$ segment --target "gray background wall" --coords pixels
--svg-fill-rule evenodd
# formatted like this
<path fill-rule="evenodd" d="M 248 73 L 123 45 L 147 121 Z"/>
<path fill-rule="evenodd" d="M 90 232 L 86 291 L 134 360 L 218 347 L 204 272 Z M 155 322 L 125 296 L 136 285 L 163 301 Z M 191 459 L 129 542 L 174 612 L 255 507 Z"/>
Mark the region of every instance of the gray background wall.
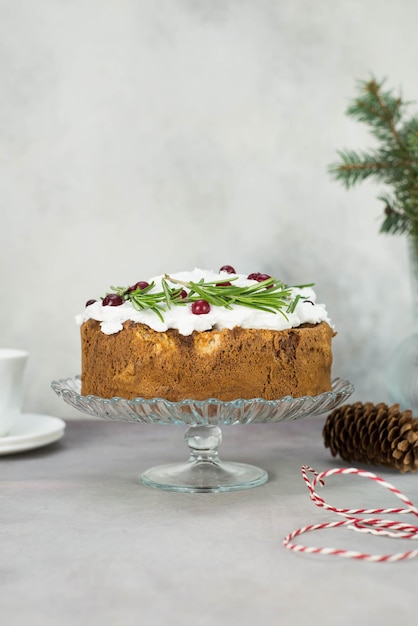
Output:
<path fill-rule="evenodd" d="M 358 80 L 387 77 L 389 86 L 401 88 L 406 98 L 418 101 L 417 44 L 418 3 L 414 0 L 310 0 L 0 0 L 0 268 L 1 276 L 0 345 L 27 348 L 31 354 L 27 370 L 25 410 L 65 416 L 78 416 L 50 391 L 50 380 L 80 372 L 79 331 L 73 320 L 88 298 L 100 296 L 113 284 L 127 284 L 160 272 L 233 264 L 239 272 L 264 271 L 290 282 L 315 281 L 320 300 L 325 302 L 339 335 L 334 342 L 334 374 L 352 380 L 356 387 L 354 399 L 386 401 L 385 362 L 412 322 L 406 239 L 378 234 L 382 207 L 376 198 L 381 189 L 370 183 L 348 192 L 328 177 L 327 166 L 342 147 L 369 147 L 370 141 L 364 130 L 344 116 Z"/>

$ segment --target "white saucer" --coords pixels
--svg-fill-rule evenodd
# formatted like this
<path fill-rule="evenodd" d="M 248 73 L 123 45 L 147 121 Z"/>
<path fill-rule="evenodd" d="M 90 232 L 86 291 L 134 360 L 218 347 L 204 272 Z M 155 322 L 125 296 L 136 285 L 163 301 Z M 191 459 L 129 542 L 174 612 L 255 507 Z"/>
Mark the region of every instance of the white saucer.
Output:
<path fill-rule="evenodd" d="M 13 427 L 9 435 L 0 438 L 0 455 L 12 454 L 25 451 L 43 446 L 58 440 L 63 436 L 66 424 L 62 419 L 45 415 L 33 414 L 26 413 L 21 415 Z"/>

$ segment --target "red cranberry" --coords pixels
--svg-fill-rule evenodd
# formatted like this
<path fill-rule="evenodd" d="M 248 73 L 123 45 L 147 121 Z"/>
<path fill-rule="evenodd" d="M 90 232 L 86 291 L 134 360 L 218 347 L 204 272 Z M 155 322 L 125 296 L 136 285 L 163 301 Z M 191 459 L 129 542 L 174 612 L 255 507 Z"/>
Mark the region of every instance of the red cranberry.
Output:
<path fill-rule="evenodd" d="M 232 274 L 235 274 L 236 272 L 234 268 L 230 265 L 223 265 L 219 270 L 219 272 L 224 272 Z"/>
<path fill-rule="evenodd" d="M 96 301 L 95 299 L 91 299 L 87 301 L 85 305 L 86 307 L 90 305 L 95 303 Z"/>
<path fill-rule="evenodd" d="M 123 299 L 120 295 L 113 293 L 111 293 L 104 297 L 102 304 L 104 306 L 119 306 L 123 304 Z"/>
<path fill-rule="evenodd" d="M 231 286 L 231 282 L 229 281 L 225 281 L 227 282 L 216 283 L 216 286 L 219 287 Z"/>
<path fill-rule="evenodd" d="M 193 314 L 198 315 L 205 314 L 209 313 L 210 309 L 210 305 L 207 301 L 202 299 L 203 300 L 198 300 L 192 303 L 191 309 Z"/>
<path fill-rule="evenodd" d="M 262 282 L 263 281 L 271 278 L 271 276 L 267 274 L 259 274 L 259 277 L 257 278 L 258 282 Z"/>
<path fill-rule="evenodd" d="M 138 282 L 131 286 L 127 289 L 127 292 L 130 293 L 138 289 L 141 290 L 145 289 L 145 288 L 149 287 L 149 283 L 145 281 L 138 281 Z"/>
<path fill-rule="evenodd" d="M 171 297 L 175 300 L 183 299 L 187 298 L 188 294 L 186 290 L 184 289 L 176 289 L 171 292 Z"/>
<path fill-rule="evenodd" d="M 253 273 L 247 276 L 248 279 L 257 280 L 255 281 L 261 282 L 270 278 L 271 278 L 271 276 L 267 274 L 263 274 L 258 272 L 254 273 Z"/>

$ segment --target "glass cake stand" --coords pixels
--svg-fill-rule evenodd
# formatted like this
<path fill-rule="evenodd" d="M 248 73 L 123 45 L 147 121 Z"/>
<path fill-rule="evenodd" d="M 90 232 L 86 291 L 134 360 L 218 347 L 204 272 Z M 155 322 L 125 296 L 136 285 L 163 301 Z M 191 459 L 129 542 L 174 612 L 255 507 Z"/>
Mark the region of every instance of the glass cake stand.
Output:
<path fill-rule="evenodd" d="M 338 406 L 353 393 L 355 387 L 348 381 L 337 378 L 332 381 L 332 391 L 318 395 L 295 398 L 288 396 L 276 400 L 252 399 L 241 399 L 225 402 L 214 399 L 199 401 L 190 399 L 177 402 L 171 402 L 162 398 L 128 400 L 117 397 L 107 399 L 91 395 L 81 396 L 81 378 L 75 377 L 51 382 L 52 389 L 68 404 L 80 411 L 93 416 L 112 420 L 144 423 L 188 425 L 185 439 L 189 448 L 189 461 L 158 466 L 147 470 L 141 476 L 142 482 L 148 486 L 165 490 L 184 492 L 220 492 L 246 489 L 264 484 L 269 477 L 263 469 L 249 464 L 221 461 L 218 455 L 218 448 L 222 439 L 221 425 L 272 423 L 298 419 L 327 412 Z"/>

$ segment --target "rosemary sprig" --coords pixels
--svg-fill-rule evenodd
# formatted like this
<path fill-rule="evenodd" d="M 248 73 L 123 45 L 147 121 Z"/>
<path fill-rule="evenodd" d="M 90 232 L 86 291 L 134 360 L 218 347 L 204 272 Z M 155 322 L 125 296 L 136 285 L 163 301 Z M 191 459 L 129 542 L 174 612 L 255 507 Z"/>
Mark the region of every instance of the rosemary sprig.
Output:
<path fill-rule="evenodd" d="M 124 301 L 130 301 L 136 310 L 141 310 L 151 309 L 164 323 L 164 319 L 162 313 L 165 310 L 161 303 L 166 301 L 167 296 L 165 292 L 151 292 L 155 286 L 155 282 L 153 280 L 147 287 L 140 289 L 138 288 L 131 291 L 125 287 L 117 287 L 111 286 L 113 292 L 122 297 Z"/>
<path fill-rule="evenodd" d="M 188 291 L 187 297 L 183 299 L 183 303 L 193 302 L 199 299 L 203 299 L 213 306 L 222 306 L 230 310 L 235 304 L 273 313 L 279 312 L 287 319 L 286 313 L 293 313 L 297 304 L 300 299 L 300 294 L 292 298 L 292 288 L 273 278 L 269 278 L 254 285 L 243 287 L 232 284 L 238 278 L 230 278 L 231 285 L 223 285 L 218 281 L 204 282 L 203 279 L 197 283 L 192 281 L 188 282 L 175 279 L 166 274 L 163 278 L 163 282 L 167 281 L 185 287 Z M 314 283 L 296 286 L 300 288 L 313 286 Z"/>
<path fill-rule="evenodd" d="M 232 309 L 234 304 L 272 313 L 279 313 L 288 319 L 286 314 L 293 313 L 298 303 L 303 297 L 299 294 L 293 296 L 292 289 L 312 287 L 314 283 L 299 285 L 291 287 L 272 277 L 252 285 L 243 287 L 232 284 L 238 277 L 229 278 L 230 285 L 217 281 L 204 282 L 203 277 L 199 282 L 189 281 L 182 281 L 165 274 L 161 281 L 162 291 L 153 291 L 156 283 L 152 281 L 147 287 L 135 289 L 111 286 L 111 289 L 125 301 L 130 301 L 136 310 L 151 310 L 164 322 L 163 312 L 167 309 L 171 309 L 172 306 L 183 306 L 201 299 L 205 300 L 211 305 Z"/>

